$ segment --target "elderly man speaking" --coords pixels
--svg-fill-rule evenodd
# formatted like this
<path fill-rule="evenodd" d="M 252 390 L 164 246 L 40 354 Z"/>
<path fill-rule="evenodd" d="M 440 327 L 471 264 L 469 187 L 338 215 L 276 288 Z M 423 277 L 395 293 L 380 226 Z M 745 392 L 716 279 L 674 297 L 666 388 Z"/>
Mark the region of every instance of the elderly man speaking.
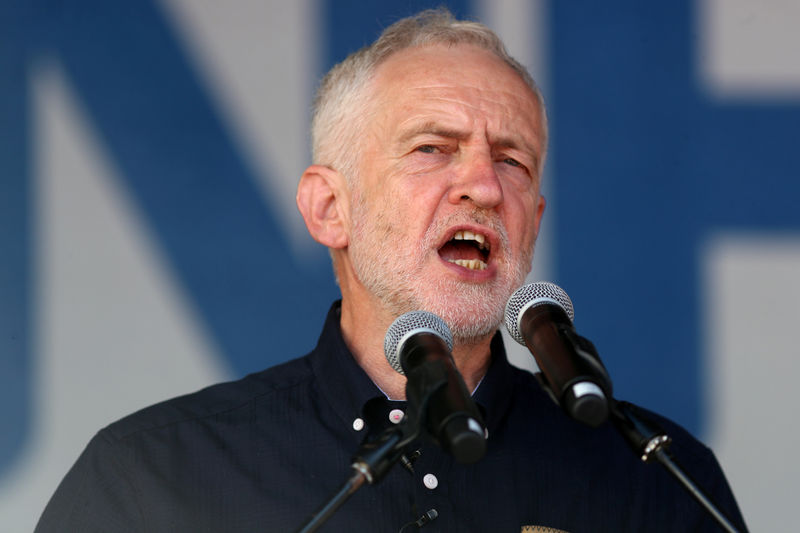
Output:
<path fill-rule="evenodd" d="M 485 424 L 485 452 L 479 461 L 464 465 L 423 434 L 404 450 L 404 467 L 395 467 L 378 483 L 356 492 L 323 527 L 327 531 L 609 531 L 703 531 L 717 528 L 706 512 L 661 469 L 642 465 L 609 423 L 593 429 L 571 420 L 550 400 L 532 374 L 509 365 L 498 330 L 506 303 L 528 274 L 545 205 L 539 185 L 547 147 L 547 121 L 541 96 L 527 71 L 507 53 L 500 39 L 482 24 L 457 20 L 440 9 L 404 19 L 387 28 L 375 43 L 351 55 L 325 75 L 316 97 L 312 129 L 314 163 L 301 175 L 297 204 L 312 237 L 329 249 L 342 297 L 330 310 L 316 347 L 310 354 L 235 382 L 221 384 L 144 409 L 99 431 L 64 479 L 41 518 L 37 531 L 247 532 L 296 530 L 348 478 L 353 452 L 404 418 L 407 378 L 388 363 L 383 346 L 388 327 L 405 312 L 424 310 L 439 316 L 452 332 L 452 359 Z M 659 417 L 673 439 L 673 451 L 728 515 L 741 524 L 738 508 L 713 454 L 679 427 Z"/>

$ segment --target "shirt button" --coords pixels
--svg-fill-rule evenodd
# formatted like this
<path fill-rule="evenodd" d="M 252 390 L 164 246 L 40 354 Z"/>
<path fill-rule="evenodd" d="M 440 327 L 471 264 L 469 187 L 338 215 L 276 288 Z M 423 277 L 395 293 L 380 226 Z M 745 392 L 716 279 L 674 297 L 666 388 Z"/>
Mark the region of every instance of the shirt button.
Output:
<path fill-rule="evenodd" d="M 365 423 L 363 419 L 361 418 L 355 418 L 352 424 L 353 429 L 357 431 L 361 431 L 364 427 Z"/>
<path fill-rule="evenodd" d="M 434 474 L 428 473 L 423 478 L 423 483 L 427 489 L 433 490 L 438 487 L 438 479 Z"/>
<path fill-rule="evenodd" d="M 389 415 L 389 419 L 393 424 L 397 424 L 402 420 L 404 416 L 404 412 L 402 410 L 398 409 L 394 409 L 390 411 Z"/>

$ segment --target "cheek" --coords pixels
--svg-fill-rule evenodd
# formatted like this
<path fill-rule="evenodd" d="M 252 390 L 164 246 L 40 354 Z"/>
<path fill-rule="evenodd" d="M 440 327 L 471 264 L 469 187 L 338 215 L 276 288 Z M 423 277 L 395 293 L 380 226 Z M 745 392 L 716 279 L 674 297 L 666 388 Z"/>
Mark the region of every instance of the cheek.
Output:
<path fill-rule="evenodd" d="M 517 241 L 523 246 L 527 246 L 535 239 L 537 231 L 536 224 L 536 217 L 537 213 L 536 208 L 537 203 L 535 199 L 517 197 L 517 200 L 511 199 L 512 204 L 509 209 L 511 215 L 508 228 L 511 238 Z"/>
<path fill-rule="evenodd" d="M 424 179 L 416 182 L 395 192 L 393 203 L 396 207 L 399 216 L 411 226 L 427 226 L 433 219 L 442 204 L 446 202 L 446 189 L 433 179 Z"/>

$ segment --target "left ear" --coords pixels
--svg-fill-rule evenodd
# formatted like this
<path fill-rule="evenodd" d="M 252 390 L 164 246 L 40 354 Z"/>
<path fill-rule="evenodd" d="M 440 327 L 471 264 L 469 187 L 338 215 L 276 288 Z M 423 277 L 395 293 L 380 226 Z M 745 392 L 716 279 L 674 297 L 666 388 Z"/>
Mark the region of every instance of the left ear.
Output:
<path fill-rule="evenodd" d="M 296 199 L 298 208 L 303 217 L 309 232 L 315 240 L 332 249 L 346 248 L 349 243 L 348 223 L 349 217 L 349 204 L 346 184 L 343 176 L 338 172 L 330 168 L 320 165 L 311 165 L 304 172 L 299 182 Z"/>

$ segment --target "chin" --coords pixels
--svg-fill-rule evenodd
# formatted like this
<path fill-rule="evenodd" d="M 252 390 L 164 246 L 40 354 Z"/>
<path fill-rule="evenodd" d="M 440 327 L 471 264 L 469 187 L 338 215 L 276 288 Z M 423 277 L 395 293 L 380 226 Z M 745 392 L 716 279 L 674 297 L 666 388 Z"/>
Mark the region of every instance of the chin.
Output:
<path fill-rule="evenodd" d="M 508 297 L 496 289 L 487 291 L 485 287 L 472 285 L 465 287 L 456 287 L 438 291 L 434 291 L 435 297 L 426 299 L 423 305 L 425 309 L 438 315 L 447 323 L 457 343 L 468 343 L 482 340 L 493 335 L 500 326 L 503 320 L 505 304 Z"/>
<path fill-rule="evenodd" d="M 453 314 L 453 315 L 442 317 L 449 326 L 454 337 L 454 341 L 458 344 L 469 344 L 481 341 L 494 335 L 500 326 L 502 321 L 503 316 L 502 309 L 498 312 L 489 314 L 489 309 L 473 312 L 466 316 L 463 312 Z"/>

